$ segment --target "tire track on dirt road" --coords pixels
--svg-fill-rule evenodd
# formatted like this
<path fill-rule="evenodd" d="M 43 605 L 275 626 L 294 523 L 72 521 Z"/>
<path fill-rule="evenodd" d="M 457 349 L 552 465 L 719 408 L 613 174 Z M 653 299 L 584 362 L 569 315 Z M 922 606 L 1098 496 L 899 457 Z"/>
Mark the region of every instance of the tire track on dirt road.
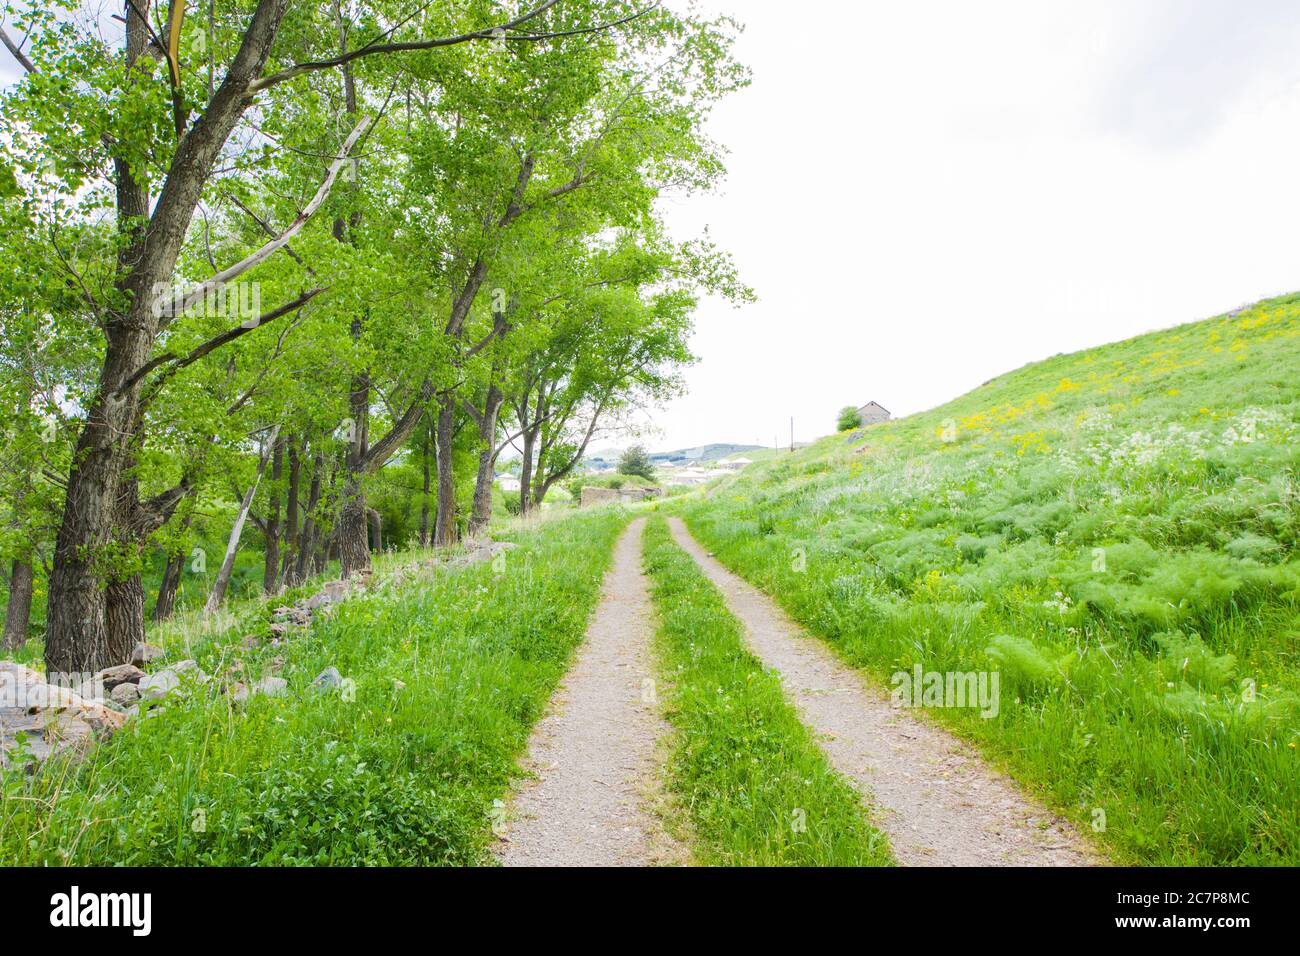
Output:
<path fill-rule="evenodd" d="M 768 667 L 781 673 L 786 690 L 806 723 L 818 736 L 833 766 L 856 786 L 879 812 L 876 823 L 888 835 L 896 859 L 903 865 L 1011 866 L 1075 866 L 1101 863 L 1100 856 L 1066 821 L 1023 794 L 1009 778 L 985 764 L 970 747 L 940 728 L 893 707 L 885 693 L 837 658 L 828 646 L 803 631 L 768 597 L 725 568 L 693 539 L 679 518 L 669 518 L 673 537 L 723 593 L 732 612 L 744 624 L 750 649 Z"/>
<path fill-rule="evenodd" d="M 652 703 L 643 702 L 643 682 L 656 676 L 650 651 L 654 627 L 647 582 L 641 568 L 643 518 L 632 522 L 617 542 L 613 564 L 605 579 L 602 595 L 574 664 L 551 699 L 548 713 L 532 731 L 525 766 L 535 778 L 520 785 L 511 809 L 508 830 L 494 852 L 506 866 L 629 866 L 681 863 L 687 852 L 666 834 L 654 809 L 658 782 L 657 743 L 669 729 Z"/>

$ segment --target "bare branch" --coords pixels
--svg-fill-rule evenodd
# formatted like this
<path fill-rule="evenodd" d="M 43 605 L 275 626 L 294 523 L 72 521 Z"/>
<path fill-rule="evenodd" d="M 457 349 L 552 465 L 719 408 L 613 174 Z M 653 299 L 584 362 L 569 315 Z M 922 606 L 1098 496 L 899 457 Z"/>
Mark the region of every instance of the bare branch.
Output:
<path fill-rule="evenodd" d="M 269 222 L 260 216 L 234 195 L 226 195 L 228 199 L 238 208 L 244 212 L 268 235 L 274 238 L 277 234 Z M 309 265 L 286 243 L 283 248 L 287 254 L 301 265 L 309 274 L 316 275 L 315 270 Z"/>
<path fill-rule="evenodd" d="M 342 166 L 347 160 L 349 152 L 368 124 L 367 120 L 363 118 L 352 131 L 343 145 L 341 153 L 330 166 L 327 175 L 313 198 L 289 226 L 281 234 L 241 261 L 200 283 L 189 292 L 174 298 L 170 306 L 164 308 L 163 314 L 174 317 L 183 314 L 203 299 L 212 291 L 220 288 L 250 269 L 264 261 L 289 242 L 291 238 L 299 232 L 328 196 Z"/>
<path fill-rule="evenodd" d="M 0 40 L 23 68 L 29 73 L 34 73 L 39 72 L 34 64 L 20 49 L 13 41 L 3 26 L 0 26 Z"/>

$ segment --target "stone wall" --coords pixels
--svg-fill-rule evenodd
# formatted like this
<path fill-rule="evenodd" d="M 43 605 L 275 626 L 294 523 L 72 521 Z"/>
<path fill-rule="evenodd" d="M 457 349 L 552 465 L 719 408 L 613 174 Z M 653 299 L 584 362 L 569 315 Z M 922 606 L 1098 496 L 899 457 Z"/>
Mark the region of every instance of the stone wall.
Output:
<path fill-rule="evenodd" d="M 580 505 L 584 507 L 613 502 L 622 502 L 626 503 L 639 501 L 649 498 L 658 497 L 661 493 L 659 489 L 628 488 L 617 489 L 591 486 L 583 486 L 581 493 Z"/>

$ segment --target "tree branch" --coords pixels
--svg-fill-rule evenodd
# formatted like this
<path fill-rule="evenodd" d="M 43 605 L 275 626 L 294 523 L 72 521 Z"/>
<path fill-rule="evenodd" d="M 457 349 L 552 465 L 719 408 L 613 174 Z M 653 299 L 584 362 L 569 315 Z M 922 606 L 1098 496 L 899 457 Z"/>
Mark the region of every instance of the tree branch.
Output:
<path fill-rule="evenodd" d="M 475 356 L 496 339 L 504 336 L 510 331 L 511 326 L 504 313 L 494 313 L 494 320 L 492 329 L 482 339 L 476 343 L 462 356 L 462 361 Z"/>
<path fill-rule="evenodd" d="M 0 26 L 0 40 L 26 72 L 31 73 L 39 72 L 33 63 L 20 49 L 13 41 L 3 26 Z"/>
<path fill-rule="evenodd" d="M 251 209 L 237 197 L 233 195 L 226 195 L 228 199 L 238 208 L 244 212 L 269 236 L 275 238 L 277 234 L 269 222 Z M 297 262 L 311 275 L 316 275 L 315 270 L 309 265 L 286 243 L 283 248 L 288 255 Z"/>
<path fill-rule="evenodd" d="M 194 475 L 186 473 L 179 483 L 148 500 L 137 504 L 133 523 L 135 531 L 142 536 L 150 535 L 168 521 L 179 505 L 193 489 Z"/>
<path fill-rule="evenodd" d="M 481 429 L 483 425 L 485 417 L 468 399 L 462 398 L 461 403 L 463 408 L 466 412 L 475 422 Z"/>
<path fill-rule="evenodd" d="M 535 8 L 504 24 L 447 38 L 382 44 L 373 42 L 339 56 L 324 60 L 301 63 L 275 74 L 255 80 L 247 87 L 250 95 L 306 73 L 339 67 L 362 57 L 380 54 L 426 50 L 456 45 L 477 40 L 500 40 L 504 32 L 514 29 L 538 17 L 558 4 L 561 0 L 547 0 Z M 531 36 L 503 37 L 509 39 L 533 41 L 546 38 L 542 35 Z M 618 24 L 610 24 L 590 30 L 607 29 Z"/>
<path fill-rule="evenodd" d="M 127 390 L 143 377 L 163 365 L 170 365 L 151 386 L 151 398 L 165 380 L 179 370 L 192 364 L 218 348 L 254 330 L 300 309 L 328 287 L 316 287 L 304 293 L 297 298 L 259 319 L 256 325 L 243 324 L 223 332 L 200 345 L 182 358 L 170 352 L 152 359 L 133 374 L 118 389 L 119 394 Z"/>
<path fill-rule="evenodd" d="M 525 211 L 530 211 L 542 202 L 560 197 L 579 188 L 592 180 L 595 176 L 586 174 L 580 174 L 570 181 L 547 192 L 538 200 L 525 207 Z"/>
<path fill-rule="evenodd" d="M 416 396 L 400 419 L 395 422 L 383 439 L 371 446 L 366 452 L 361 461 L 361 472 L 368 474 L 376 471 L 382 467 L 414 430 L 425 413 L 428 404 L 434 394 L 434 382 L 426 376 Z"/>

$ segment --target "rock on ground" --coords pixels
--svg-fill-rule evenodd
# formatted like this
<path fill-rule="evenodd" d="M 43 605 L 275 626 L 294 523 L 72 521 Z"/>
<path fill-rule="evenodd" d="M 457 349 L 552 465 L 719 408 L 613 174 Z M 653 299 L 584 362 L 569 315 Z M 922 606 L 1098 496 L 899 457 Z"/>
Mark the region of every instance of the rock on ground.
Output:
<path fill-rule="evenodd" d="M 163 649 L 151 644 L 140 642 L 135 645 L 131 655 L 130 664 L 139 667 L 165 656 Z"/>
<path fill-rule="evenodd" d="M 129 706 L 139 701 L 141 697 L 138 685 L 133 683 L 122 683 L 113 688 L 110 694 L 110 699 L 124 706 Z"/>
<path fill-rule="evenodd" d="M 139 684 L 139 692 L 142 697 L 149 700 L 158 699 L 174 694 L 183 695 L 189 686 L 195 683 L 204 683 L 209 679 L 193 660 L 183 660 L 142 679 Z"/>
<path fill-rule="evenodd" d="M 67 688 L 46 683 L 42 674 L 13 662 L 0 662 L 0 765 L 8 766 L 12 759 L 11 754 L 19 745 L 19 734 L 26 738 L 28 751 L 37 761 L 65 751 L 84 752 L 97 740 L 106 738 L 122 726 L 128 716 L 98 702 L 88 700 Z"/>
<path fill-rule="evenodd" d="M 339 687 L 342 683 L 343 678 L 340 673 L 335 667 L 332 666 L 327 668 L 314 679 L 311 686 L 315 689 L 320 690 L 327 690 Z"/>

